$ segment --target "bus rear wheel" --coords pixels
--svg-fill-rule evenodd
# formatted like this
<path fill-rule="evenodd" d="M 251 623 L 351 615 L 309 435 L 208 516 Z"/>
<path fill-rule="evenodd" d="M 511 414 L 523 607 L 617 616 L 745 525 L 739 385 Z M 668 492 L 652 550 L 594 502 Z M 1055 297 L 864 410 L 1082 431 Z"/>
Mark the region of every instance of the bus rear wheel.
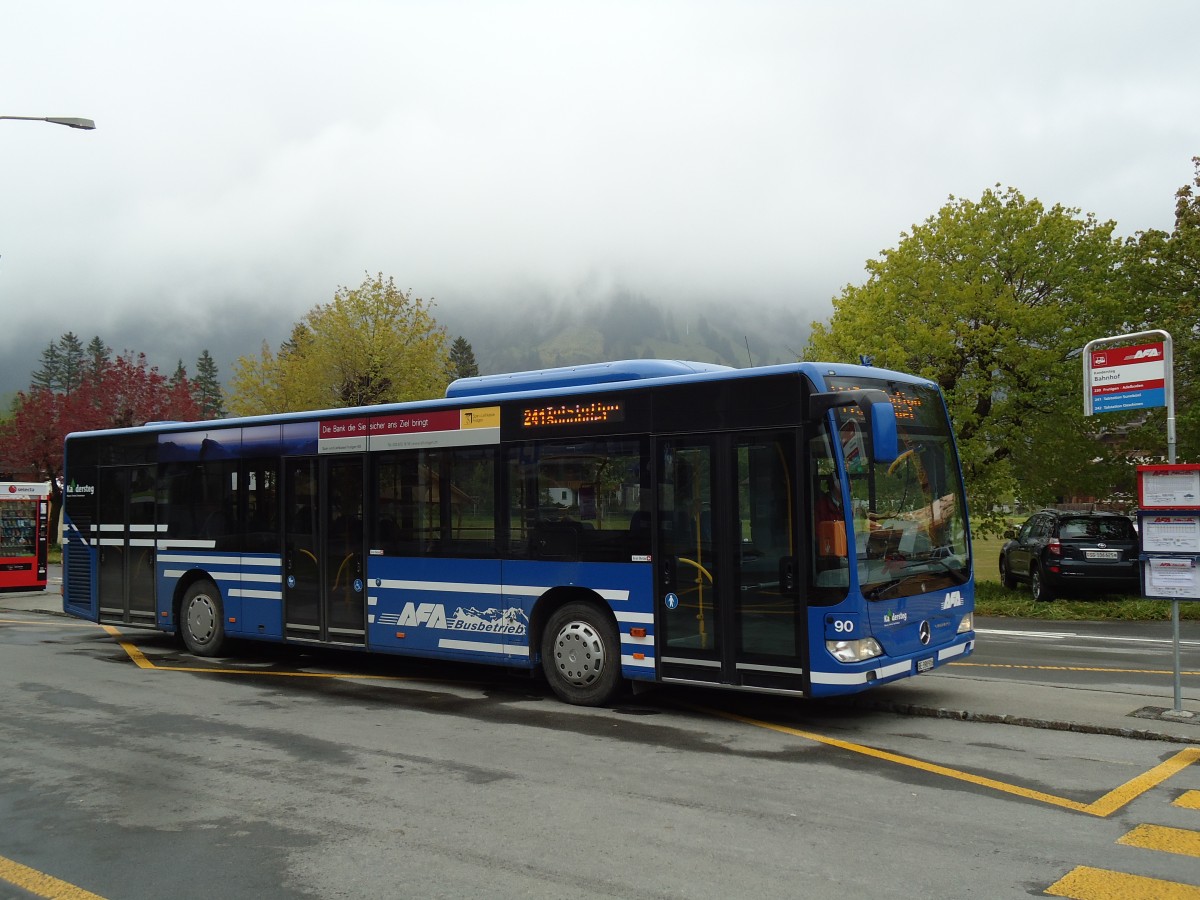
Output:
<path fill-rule="evenodd" d="M 198 656 L 218 656 L 225 643 L 225 634 L 223 626 L 223 607 L 219 592 L 215 584 L 203 579 L 190 586 L 184 596 L 180 609 L 179 626 L 183 642 L 189 651 Z"/>
<path fill-rule="evenodd" d="M 620 644 L 613 621 L 590 603 L 576 601 L 566 604 L 550 616 L 543 636 L 541 652 L 543 670 L 554 692 L 563 700 L 574 705 L 601 706 L 613 699 L 620 684 Z"/>

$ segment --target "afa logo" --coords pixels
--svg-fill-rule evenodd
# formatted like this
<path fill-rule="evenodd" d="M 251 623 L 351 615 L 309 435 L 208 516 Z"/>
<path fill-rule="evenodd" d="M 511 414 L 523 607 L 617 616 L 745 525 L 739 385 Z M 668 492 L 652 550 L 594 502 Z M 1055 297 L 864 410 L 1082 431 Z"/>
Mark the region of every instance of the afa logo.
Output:
<path fill-rule="evenodd" d="M 944 597 L 941 609 L 946 610 L 964 606 L 966 601 L 960 590 L 955 590 L 947 593 Z"/>
<path fill-rule="evenodd" d="M 446 628 L 445 608 L 440 604 L 428 603 L 415 604 L 409 601 L 404 607 L 398 619 L 398 624 L 411 627 L 423 625 L 438 628 Z"/>
<path fill-rule="evenodd" d="M 1140 349 L 1128 358 L 1132 360 L 1142 359 L 1159 358 L 1162 354 L 1161 348 L 1157 346 L 1153 346 Z"/>

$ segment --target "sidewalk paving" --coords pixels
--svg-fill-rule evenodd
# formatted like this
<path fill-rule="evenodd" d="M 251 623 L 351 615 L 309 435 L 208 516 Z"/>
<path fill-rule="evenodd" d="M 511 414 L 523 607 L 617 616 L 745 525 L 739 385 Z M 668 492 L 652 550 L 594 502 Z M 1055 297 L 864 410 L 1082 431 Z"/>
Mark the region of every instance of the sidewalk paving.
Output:
<path fill-rule="evenodd" d="M 1165 683 L 1161 696 L 1077 686 L 1052 685 L 969 674 L 950 665 L 931 674 L 880 687 L 846 698 L 847 706 L 896 713 L 983 722 L 1193 744 L 1200 744 L 1200 690 L 1184 685 L 1181 716 L 1175 715 L 1172 683 Z M 0 593 L 0 611 L 63 615 L 60 580 L 41 592 Z"/>

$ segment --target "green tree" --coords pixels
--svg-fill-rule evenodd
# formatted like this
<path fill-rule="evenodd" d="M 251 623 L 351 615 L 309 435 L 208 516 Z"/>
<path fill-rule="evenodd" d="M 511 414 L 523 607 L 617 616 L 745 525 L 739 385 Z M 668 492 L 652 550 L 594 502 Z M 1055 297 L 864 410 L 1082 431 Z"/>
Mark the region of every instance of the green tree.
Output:
<path fill-rule="evenodd" d="M 204 348 L 196 363 L 196 374 L 192 381 L 193 396 L 205 419 L 222 418 L 225 414 L 223 392 L 220 383 L 216 364 L 208 350 Z"/>
<path fill-rule="evenodd" d="M 460 334 L 454 341 L 450 349 L 449 357 L 451 377 L 456 378 L 474 377 L 480 373 L 471 344 Z"/>
<path fill-rule="evenodd" d="M 88 344 L 86 350 L 85 373 L 92 377 L 99 377 L 106 371 L 112 360 L 112 350 L 98 336 L 94 336 Z"/>
<path fill-rule="evenodd" d="M 1130 314 L 1120 283 L 1120 244 L 1111 237 L 1115 225 L 1058 205 L 1048 209 L 1012 188 L 995 187 L 974 201 L 955 198 L 867 266 L 868 282 L 843 289 L 829 324 L 814 323 L 805 358 L 851 361 L 870 355 L 876 365 L 918 373 L 935 381 L 944 389 L 955 428 L 974 514 L 985 527 L 995 526 L 994 507 L 1013 495 L 1036 503 L 1075 493 L 1104 493 L 1112 488 L 1118 460 L 1096 440 L 1100 424 L 1082 416 L 1080 350 L 1088 340 L 1112 333 Z"/>
<path fill-rule="evenodd" d="M 176 369 L 170 377 L 168 381 L 168 385 L 172 390 L 176 389 L 180 386 L 188 383 L 188 376 L 184 365 L 179 358 Z"/>
<path fill-rule="evenodd" d="M 31 388 L 44 390 L 57 391 L 62 383 L 62 368 L 58 343 L 53 341 L 42 351 L 40 367 L 31 374 Z"/>
<path fill-rule="evenodd" d="M 81 385 L 85 372 L 85 352 L 82 343 L 72 332 L 66 332 L 55 342 L 51 342 L 42 353 L 41 366 L 31 375 L 31 385 L 35 388 L 43 388 L 56 392 L 69 393 Z"/>
<path fill-rule="evenodd" d="M 396 288 L 392 277 L 368 275 L 358 288 L 340 287 L 331 302 L 312 308 L 274 355 L 265 343 L 258 357 L 243 357 L 235 363 L 231 384 L 230 407 L 237 414 L 365 405 L 433 397 L 443 393 L 450 364 L 444 328 L 438 325 L 431 312 L 432 304 Z"/>
<path fill-rule="evenodd" d="M 1194 179 L 1175 193 L 1175 227 L 1170 233 L 1159 230 L 1140 232 L 1126 243 L 1130 295 L 1140 298 L 1140 317 L 1130 322 L 1137 330 L 1166 329 L 1172 336 L 1175 355 L 1174 366 L 1178 454 L 1180 458 L 1197 458 L 1200 454 L 1200 340 L 1200 237 L 1200 159 L 1193 157 Z M 1161 457 L 1165 446 L 1165 411 L 1154 411 L 1136 435 L 1143 455 Z"/>

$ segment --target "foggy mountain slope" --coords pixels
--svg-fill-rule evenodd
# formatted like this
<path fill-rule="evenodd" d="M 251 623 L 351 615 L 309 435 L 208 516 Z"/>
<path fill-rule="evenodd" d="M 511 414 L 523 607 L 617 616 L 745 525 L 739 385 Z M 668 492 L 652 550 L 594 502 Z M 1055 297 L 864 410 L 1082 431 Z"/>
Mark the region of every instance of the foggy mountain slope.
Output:
<path fill-rule="evenodd" d="M 805 311 L 757 310 L 732 304 L 725 307 L 713 304 L 682 309 L 623 292 L 603 301 L 575 304 L 532 301 L 448 308 L 440 304 L 435 313 L 452 339 L 460 334 L 471 343 L 481 373 L 486 374 L 632 358 L 684 359 L 741 367 L 767 365 L 794 361 L 806 342 L 814 314 Z"/>

